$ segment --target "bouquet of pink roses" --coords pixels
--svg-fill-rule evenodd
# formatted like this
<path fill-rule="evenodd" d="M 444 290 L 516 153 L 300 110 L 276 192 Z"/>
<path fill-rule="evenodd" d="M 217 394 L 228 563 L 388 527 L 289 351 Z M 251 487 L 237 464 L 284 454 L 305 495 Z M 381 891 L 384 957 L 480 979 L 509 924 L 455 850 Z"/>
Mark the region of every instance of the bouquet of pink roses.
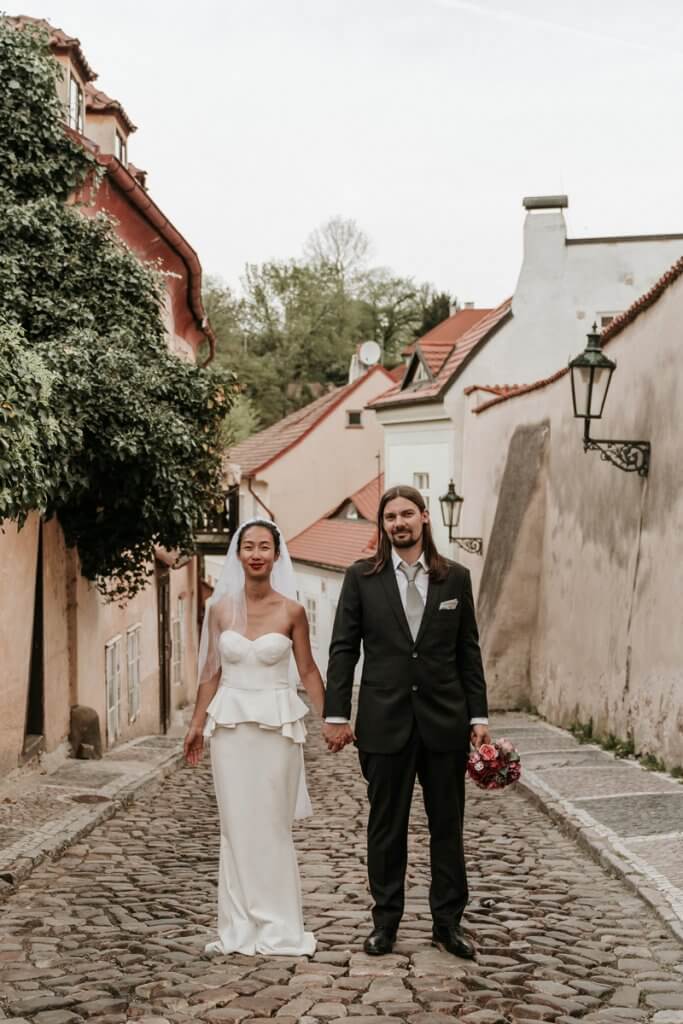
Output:
<path fill-rule="evenodd" d="M 483 789 L 501 789 L 519 780 L 521 773 L 521 762 L 520 755 L 509 740 L 502 738 L 494 743 L 482 745 L 468 756 L 467 772 L 476 785 Z"/>

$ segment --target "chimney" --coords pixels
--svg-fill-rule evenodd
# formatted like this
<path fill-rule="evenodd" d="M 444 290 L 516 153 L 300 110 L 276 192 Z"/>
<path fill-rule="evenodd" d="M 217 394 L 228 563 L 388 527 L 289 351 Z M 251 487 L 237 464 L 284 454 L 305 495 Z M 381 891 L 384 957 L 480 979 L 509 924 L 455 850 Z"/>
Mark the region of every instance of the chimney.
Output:
<path fill-rule="evenodd" d="M 464 304 L 464 309 L 471 309 L 475 308 L 475 303 L 472 301 L 466 301 Z"/>

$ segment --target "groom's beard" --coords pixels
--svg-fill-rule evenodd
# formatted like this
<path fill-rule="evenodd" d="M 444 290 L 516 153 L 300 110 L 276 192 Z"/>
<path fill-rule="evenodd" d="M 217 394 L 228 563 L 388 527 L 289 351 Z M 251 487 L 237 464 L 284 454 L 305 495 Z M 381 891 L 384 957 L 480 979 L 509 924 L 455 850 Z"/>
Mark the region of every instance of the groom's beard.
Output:
<path fill-rule="evenodd" d="M 415 546 L 416 543 L 421 543 L 422 539 L 422 532 L 418 533 L 417 536 L 413 536 L 412 532 L 409 530 L 399 536 L 392 534 L 390 536 L 390 540 L 393 547 L 398 550 Z"/>

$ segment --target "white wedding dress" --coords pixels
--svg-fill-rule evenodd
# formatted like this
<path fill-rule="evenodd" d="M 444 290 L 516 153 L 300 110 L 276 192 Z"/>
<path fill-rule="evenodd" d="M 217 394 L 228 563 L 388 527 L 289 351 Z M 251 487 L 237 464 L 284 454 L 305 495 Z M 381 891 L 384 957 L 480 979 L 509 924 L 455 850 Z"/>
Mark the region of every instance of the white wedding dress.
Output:
<path fill-rule="evenodd" d="M 292 641 L 281 633 L 267 633 L 252 641 L 232 629 L 221 633 L 218 641 L 222 673 L 219 687 L 208 708 L 204 735 L 211 738 L 211 758 L 221 829 L 218 893 L 218 941 L 207 944 L 207 953 L 312 955 L 316 945 L 313 934 L 304 930 L 298 866 L 291 833 L 293 818 L 310 812 L 303 774 L 303 744 L 307 735 L 303 719 L 308 710 L 289 680 Z"/>

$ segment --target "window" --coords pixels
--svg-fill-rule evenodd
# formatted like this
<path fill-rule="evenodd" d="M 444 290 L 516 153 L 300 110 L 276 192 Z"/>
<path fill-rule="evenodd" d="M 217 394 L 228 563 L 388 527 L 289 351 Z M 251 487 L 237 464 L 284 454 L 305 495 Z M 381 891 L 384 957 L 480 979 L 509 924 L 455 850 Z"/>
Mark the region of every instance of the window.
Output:
<path fill-rule="evenodd" d="M 82 88 L 78 80 L 71 73 L 69 84 L 69 110 L 68 123 L 71 128 L 83 135 L 84 130 L 84 97 Z"/>
<path fill-rule="evenodd" d="M 425 382 L 430 379 L 429 375 L 423 363 L 419 362 L 412 377 L 411 383 L 417 384 Z"/>
<path fill-rule="evenodd" d="M 176 613 L 172 620 L 172 666 L 171 678 L 174 685 L 182 685 L 183 681 L 183 664 L 185 649 L 185 597 L 180 595 L 177 599 L 176 609 Z"/>
<path fill-rule="evenodd" d="M 114 638 L 105 645 L 105 673 L 107 716 L 107 736 L 110 743 L 114 742 L 120 733 L 121 689 L 121 672 L 122 638 L 119 636 Z"/>
<path fill-rule="evenodd" d="M 314 598 L 308 597 L 306 599 L 305 606 L 309 624 L 310 635 L 312 642 L 315 642 L 317 638 L 317 602 Z"/>
<path fill-rule="evenodd" d="M 141 625 L 128 629 L 126 636 L 127 666 L 128 708 L 129 721 L 132 722 L 136 719 L 140 709 L 140 686 L 141 674 L 140 670 L 141 654 Z"/>
<path fill-rule="evenodd" d="M 620 315 L 620 311 L 612 311 L 608 312 L 597 313 L 597 322 L 600 329 L 603 329 L 610 325 L 616 317 Z"/>
<path fill-rule="evenodd" d="M 127 164 L 127 143 L 123 136 L 116 130 L 115 141 L 115 156 L 125 167 Z"/>
<path fill-rule="evenodd" d="M 425 472 L 417 472 L 413 474 L 413 486 L 420 491 L 425 502 L 426 508 L 429 509 L 430 505 L 429 489 L 430 485 L 430 474 Z"/>
<path fill-rule="evenodd" d="M 362 427 L 362 411 L 358 410 L 347 410 L 347 427 Z"/>

